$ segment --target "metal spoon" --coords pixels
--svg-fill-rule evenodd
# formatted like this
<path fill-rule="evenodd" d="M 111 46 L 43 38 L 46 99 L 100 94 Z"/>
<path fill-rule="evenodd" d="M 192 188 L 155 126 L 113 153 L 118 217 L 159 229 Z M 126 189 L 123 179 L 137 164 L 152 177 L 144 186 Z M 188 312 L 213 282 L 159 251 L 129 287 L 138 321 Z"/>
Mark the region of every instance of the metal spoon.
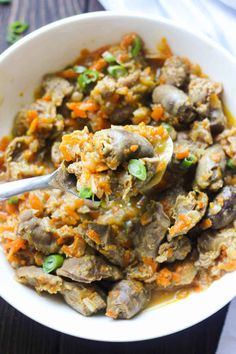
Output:
<path fill-rule="evenodd" d="M 78 192 L 76 189 L 76 180 L 75 176 L 68 173 L 63 163 L 59 168 L 50 174 L 42 176 L 34 177 L 0 184 L 0 200 L 5 200 L 13 196 L 26 192 L 38 189 L 54 188 L 71 193 L 78 197 Z"/>
<path fill-rule="evenodd" d="M 13 196 L 26 192 L 38 189 L 42 189 L 51 188 L 59 189 L 63 191 L 68 192 L 78 197 L 78 191 L 76 188 L 76 178 L 73 174 L 69 174 L 66 169 L 66 168 L 63 162 L 60 167 L 56 170 L 50 174 L 42 176 L 34 177 L 0 184 L 0 201 L 5 200 Z M 171 138 L 169 137 L 166 143 L 165 148 L 159 151 L 160 147 L 158 143 L 154 148 L 154 150 L 159 157 L 160 161 L 164 162 L 165 168 L 161 170 L 162 171 L 157 170 L 155 176 L 149 182 L 140 192 L 146 192 L 152 188 L 159 183 L 163 177 L 165 173 L 166 168 L 171 159 L 173 152 L 173 143 Z M 98 202 L 87 199 L 84 199 L 84 204 L 91 208 L 98 208 Z"/>

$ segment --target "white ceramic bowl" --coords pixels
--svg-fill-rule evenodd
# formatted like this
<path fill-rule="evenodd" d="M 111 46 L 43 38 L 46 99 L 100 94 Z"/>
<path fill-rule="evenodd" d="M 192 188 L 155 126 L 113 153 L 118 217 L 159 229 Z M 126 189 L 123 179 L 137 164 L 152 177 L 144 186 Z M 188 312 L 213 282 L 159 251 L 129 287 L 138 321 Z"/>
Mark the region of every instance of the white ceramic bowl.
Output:
<path fill-rule="evenodd" d="M 236 114 L 236 62 L 232 56 L 210 40 L 189 32 L 170 22 L 162 19 L 139 16 L 100 12 L 76 16 L 58 21 L 42 28 L 25 37 L 6 51 L 0 57 L 0 135 L 7 134 L 11 127 L 15 113 L 25 104 L 31 102 L 34 90 L 38 86 L 43 75 L 62 68 L 79 56 L 80 49 L 85 48 L 94 49 L 106 44 L 118 42 L 122 35 L 128 32 L 136 32 L 140 34 L 149 49 L 154 50 L 160 39 L 165 36 L 174 52 L 179 55 L 188 57 L 192 62 L 199 63 L 204 71 L 214 79 L 223 83 L 225 90 L 225 101 L 232 113 Z M 80 315 L 63 303 L 49 296 L 39 295 L 33 290 L 17 283 L 14 279 L 14 273 L 6 261 L 2 251 L 0 251 L 0 295 L 13 306 L 24 314 L 40 323 L 59 331 L 72 335 L 89 339 L 108 341 L 135 341 L 158 337 L 173 333 L 195 324 L 217 311 L 231 300 L 236 294 L 236 272 L 227 275 L 217 281 L 207 290 L 201 293 L 193 294 L 183 300 L 158 308 L 147 309 L 130 321 L 114 321 L 103 316 L 98 316 L 87 318 Z"/>

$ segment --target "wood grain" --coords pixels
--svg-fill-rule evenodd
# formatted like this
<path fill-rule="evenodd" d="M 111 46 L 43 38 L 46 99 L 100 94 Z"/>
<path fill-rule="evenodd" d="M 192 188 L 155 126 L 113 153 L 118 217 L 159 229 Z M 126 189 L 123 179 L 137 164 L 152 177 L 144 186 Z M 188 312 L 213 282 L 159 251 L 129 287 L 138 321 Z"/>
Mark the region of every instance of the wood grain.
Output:
<path fill-rule="evenodd" d="M 7 25 L 12 22 L 17 20 L 26 21 L 29 25 L 28 33 L 42 26 L 54 21 L 70 16 L 86 12 L 97 11 L 103 10 L 103 7 L 95 0 L 89 0 L 91 1 L 83 0 L 16 0 L 12 0 L 12 5 L 0 5 L 0 52 L 6 49 L 9 45 L 6 41 L 6 37 Z"/>
<path fill-rule="evenodd" d="M 90 354 L 94 353 L 111 354 L 185 354 L 214 354 L 225 317 L 227 311 L 226 307 L 208 319 L 197 325 L 179 333 L 159 339 L 135 343 L 109 343 L 89 341 L 76 338 L 56 332 L 38 324 L 20 313 L 0 298 L 0 354 Z M 87 0 L 13 0 L 11 5 L 0 5 L 0 52 L 6 49 L 8 45 L 5 40 L 7 25 L 16 20 L 24 20 L 30 25 L 28 33 L 50 22 L 69 16 L 85 12 L 103 10 L 102 6 L 95 0 L 85 1 Z M 0 287 L 5 285 L 0 283 Z"/>

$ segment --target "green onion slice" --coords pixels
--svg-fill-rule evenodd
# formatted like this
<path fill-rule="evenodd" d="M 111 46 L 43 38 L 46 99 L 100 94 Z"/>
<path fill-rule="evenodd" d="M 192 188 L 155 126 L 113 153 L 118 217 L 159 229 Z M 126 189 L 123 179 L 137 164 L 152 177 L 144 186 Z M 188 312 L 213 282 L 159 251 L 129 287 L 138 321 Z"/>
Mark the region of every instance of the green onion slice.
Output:
<path fill-rule="evenodd" d="M 79 192 L 79 198 L 86 199 L 91 198 L 93 196 L 93 192 L 92 192 L 91 188 L 87 187 L 82 187 Z"/>
<path fill-rule="evenodd" d="M 183 169 L 187 169 L 189 168 L 197 162 L 197 158 L 194 155 L 190 154 L 189 156 L 185 158 L 181 161 L 180 166 Z"/>
<path fill-rule="evenodd" d="M 8 202 L 9 204 L 16 205 L 19 203 L 19 198 L 16 196 L 14 196 L 10 198 L 9 197 Z"/>
<path fill-rule="evenodd" d="M 78 77 L 77 81 L 79 86 L 82 91 L 85 91 L 90 83 L 95 82 L 96 82 L 99 76 L 99 73 L 96 71 L 91 70 L 87 69 Z"/>
<path fill-rule="evenodd" d="M 171 124 L 170 126 L 168 123 L 162 123 L 162 125 L 170 134 L 172 130 Z"/>
<path fill-rule="evenodd" d="M 136 159 L 132 159 L 129 161 L 128 168 L 129 173 L 140 180 L 145 181 L 147 177 L 147 173 L 146 168 L 142 160 Z"/>
<path fill-rule="evenodd" d="M 51 255 L 46 258 L 43 263 L 43 269 L 45 273 L 50 273 L 57 269 L 61 267 L 64 261 L 64 259 L 62 255 L 58 254 L 53 254 L 55 255 Z"/>
<path fill-rule="evenodd" d="M 142 43 L 140 37 L 136 36 L 135 37 L 134 41 L 132 45 L 131 52 L 132 57 L 137 57 L 140 52 L 142 47 Z"/>
<path fill-rule="evenodd" d="M 14 33 L 10 31 L 8 31 L 6 37 L 6 39 L 9 44 L 13 44 L 21 38 L 20 35 Z"/>
<path fill-rule="evenodd" d="M 125 76 L 127 73 L 127 69 L 124 67 L 120 65 L 112 65 L 114 66 L 109 66 L 107 70 L 108 70 L 108 73 L 112 76 L 116 78 L 123 76 Z"/>
<path fill-rule="evenodd" d="M 74 71 L 79 74 L 80 74 L 86 71 L 86 67 L 79 65 L 77 65 L 73 67 L 73 71 Z"/>
<path fill-rule="evenodd" d="M 236 169 L 236 160 L 232 158 L 229 158 L 227 161 L 227 166 L 231 169 Z"/>
<path fill-rule="evenodd" d="M 107 61 L 108 63 L 112 63 L 116 62 L 116 58 L 108 51 L 105 51 L 102 55 L 102 56 L 106 62 Z"/>
<path fill-rule="evenodd" d="M 16 21 L 12 23 L 9 26 L 9 30 L 15 34 L 21 34 L 23 33 L 28 29 L 29 25 L 27 23 L 18 21 Z"/>

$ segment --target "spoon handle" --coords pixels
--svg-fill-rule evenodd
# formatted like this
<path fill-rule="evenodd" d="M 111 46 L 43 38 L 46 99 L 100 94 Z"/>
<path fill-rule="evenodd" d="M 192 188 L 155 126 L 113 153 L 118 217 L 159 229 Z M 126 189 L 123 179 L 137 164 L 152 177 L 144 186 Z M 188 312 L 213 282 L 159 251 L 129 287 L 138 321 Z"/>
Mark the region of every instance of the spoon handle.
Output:
<path fill-rule="evenodd" d="M 48 175 L 29 178 L 24 179 L 0 184 L 0 200 L 5 200 L 13 196 L 26 192 L 38 189 L 50 188 L 52 187 L 48 184 L 50 180 L 51 176 L 50 174 Z"/>

